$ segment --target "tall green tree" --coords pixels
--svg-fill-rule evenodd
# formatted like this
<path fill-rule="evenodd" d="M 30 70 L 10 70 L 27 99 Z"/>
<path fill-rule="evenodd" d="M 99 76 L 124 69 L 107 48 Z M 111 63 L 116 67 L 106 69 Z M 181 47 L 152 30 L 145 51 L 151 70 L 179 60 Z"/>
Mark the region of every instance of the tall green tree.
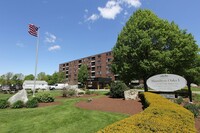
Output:
<path fill-rule="evenodd" d="M 34 80 L 34 75 L 32 74 L 28 74 L 30 75 L 26 75 L 24 79 L 25 80 Z"/>
<path fill-rule="evenodd" d="M 80 84 L 83 84 L 85 88 L 86 82 L 87 81 L 89 74 L 88 76 L 88 72 L 87 65 L 83 64 L 83 66 L 82 64 L 78 72 L 78 81 L 82 83 Z"/>
<path fill-rule="evenodd" d="M 46 76 L 45 72 L 41 72 L 37 75 L 37 79 L 40 80 L 45 80 L 46 81 L 47 80 L 47 76 Z"/>
<path fill-rule="evenodd" d="M 15 75 L 11 72 L 9 72 L 1 76 L 1 79 L 2 85 L 9 85 L 9 87 L 12 83 L 12 77 Z"/>
<path fill-rule="evenodd" d="M 50 86 L 51 85 L 52 85 L 56 83 L 56 81 L 55 83 L 52 79 L 52 76 L 50 75 L 46 75 L 46 80 Z"/>
<path fill-rule="evenodd" d="M 5 85 L 6 84 L 5 80 L 4 75 L 1 75 L 0 78 L 0 85 Z"/>
<path fill-rule="evenodd" d="M 22 85 L 23 84 L 24 76 L 22 73 L 17 73 L 19 74 L 14 74 L 14 75 L 11 80 L 13 81 L 11 81 L 13 85 Z"/>
<path fill-rule="evenodd" d="M 144 87 L 145 91 L 148 91 L 146 80 L 151 76 L 156 74 L 165 73 L 179 73 L 183 76 L 185 68 L 190 68 L 190 64 L 195 57 L 196 56 L 198 47 L 195 43 L 193 36 L 185 31 L 180 29 L 174 22 L 169 23 L 167 20 L 163 20 L 159 18 L 154 13 L 149 10 L 143 10 L 139 9 L 132 15 L 126 24 L 121 32 L 118 37 L 117 42 L 113 49 L 114 60 L 112 64 L 112 71 L 117 74 L 119 74 L 119 78 L 128 84 L 131 80 L 136 79 L 143 79 L 144 83 Z"/>
<path fill-rule="evenodd" d="M 51 85 L 53 82 L 53 84 L 57 83 L 61 83 L 65 82 L 66 76 L 65 78 L 65 73 L 61 72 L 54 72 L 52 75 L 51 81 Z"/>

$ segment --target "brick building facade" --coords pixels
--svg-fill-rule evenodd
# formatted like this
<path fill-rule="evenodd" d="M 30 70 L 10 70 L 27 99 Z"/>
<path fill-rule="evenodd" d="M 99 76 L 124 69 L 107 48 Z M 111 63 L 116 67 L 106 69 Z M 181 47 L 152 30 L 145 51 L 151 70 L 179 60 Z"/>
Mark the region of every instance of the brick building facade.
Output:
<path fill-rule="evenodd" d="M 95 54 L 97 55 L 90 56 L 83 58 L 71 61 L 60 64 L 59 65 L 59 72 L 64 72 L 66 75 L 66 79 L 69 84 L 73 85 L 78 84 L 78 71 L 82 64 L 86 64 L 88 68 L 89 76 L 90 79 L 106 78 L 110 78 L 111 80 L 115 80 L 115 76 L 114 75 L 111 71 L 111 62 L 113 58 L 112 53 L 111 51 L 110 51 L 99 54 Z"/>

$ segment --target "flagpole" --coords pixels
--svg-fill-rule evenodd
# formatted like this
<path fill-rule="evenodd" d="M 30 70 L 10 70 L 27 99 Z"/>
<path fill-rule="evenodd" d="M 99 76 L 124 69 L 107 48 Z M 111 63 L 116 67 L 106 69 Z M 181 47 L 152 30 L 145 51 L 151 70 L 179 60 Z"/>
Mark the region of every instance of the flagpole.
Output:
<path fill-rule="evenodd" d="M 33 93 L 33 97 L 35 97 L 35 91 L 36 87 L 35 89 L 36 85 L 36 81 L 37 71 L 38 57 L 38 52 L 39 38 L 39 29 L 38 27 L 37 37 L 36 50 L 36 57 L 35 66 L 35 70 L 34 83 Z"/>

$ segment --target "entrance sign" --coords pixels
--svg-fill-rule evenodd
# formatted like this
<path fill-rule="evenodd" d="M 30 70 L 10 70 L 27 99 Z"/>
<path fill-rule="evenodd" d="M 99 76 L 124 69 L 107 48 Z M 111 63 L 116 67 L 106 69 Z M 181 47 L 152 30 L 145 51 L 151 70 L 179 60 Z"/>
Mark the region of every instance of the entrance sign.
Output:
<path fill-rule="evenodd" d="M 160 75 L 156 75 L 151 77 L 147 80 L 147 85 L 152 89 L 159 91 L 166 91 L 170 92 L 171 91 L 175 91 L 185 87 L 187 83 L 187 82 L 184 78 L 178 75 L 172 74 L 158 74 Z"/>

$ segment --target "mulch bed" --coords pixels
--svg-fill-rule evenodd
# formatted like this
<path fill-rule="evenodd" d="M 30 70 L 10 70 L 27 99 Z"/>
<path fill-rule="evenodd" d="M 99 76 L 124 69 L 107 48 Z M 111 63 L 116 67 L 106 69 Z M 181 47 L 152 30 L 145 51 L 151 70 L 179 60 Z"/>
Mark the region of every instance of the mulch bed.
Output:
<path fill-rule="evenodd" d="M 63 99 L 76 98 L 87 98 L 95 96 L 97 96 L 97 94 L 90 94 L 92 95 L 84 94 L 86 95 L 82 95 L 75 97 L 77 96 L 67 97 L 60 96 L 54 97 L 57 99 Z"/>
<path fill-rule="evenodd" d="M 136 114 L 142 111 L 143 111 L 141 102 L 138 101 L 140 100 L 128 100 L 118 99 L 110 98 L 106 96 L 104 97 L 99 98 L 95 99 L 91 99 L 93 100 L 89 102 L 87 101 L 82 101 L 76 104 L 75 106 L 78 107 L 91 110 L 97 110 L 111 112 L 122 113 L 131 115 Z"/>

